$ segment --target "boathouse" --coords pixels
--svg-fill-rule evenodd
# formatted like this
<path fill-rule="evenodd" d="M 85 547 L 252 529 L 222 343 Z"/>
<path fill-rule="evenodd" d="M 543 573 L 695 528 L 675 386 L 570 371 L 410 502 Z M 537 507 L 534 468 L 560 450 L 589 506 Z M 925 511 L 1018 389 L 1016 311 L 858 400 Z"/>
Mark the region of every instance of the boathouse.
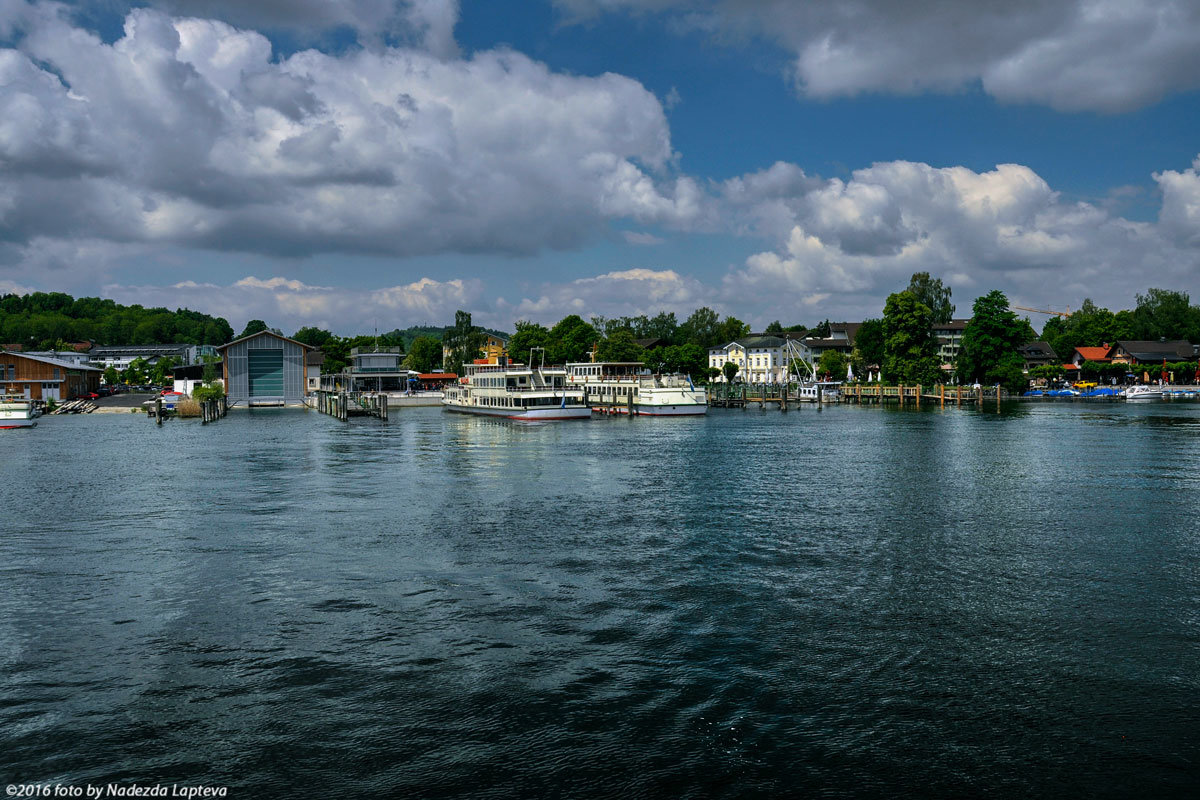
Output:
<path fill-rule="evenodd" d="M 223 362 L 223 376 L 229 405 L 293 405 L 302 404 L 307 393 L 306 372 L 306 354 L 313 347 L 270 331 L 264 331 L 236 340 L 218 348 Z"/>
<path fill-rule="evenodd" d="M 101 375 L 100 369 L 76 363 L 24 353 L 0 351 L 0 394 L 13 395 L 35 400 L 67 400 L 76 398 L 88 393 L 98 391 Z"/>

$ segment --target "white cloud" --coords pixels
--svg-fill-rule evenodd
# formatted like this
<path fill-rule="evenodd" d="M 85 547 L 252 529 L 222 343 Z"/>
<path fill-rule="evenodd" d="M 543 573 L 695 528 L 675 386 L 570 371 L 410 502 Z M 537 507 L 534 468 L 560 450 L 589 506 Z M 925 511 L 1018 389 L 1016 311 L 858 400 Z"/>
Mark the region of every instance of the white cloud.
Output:
<path fill-rule="evenodd" d="M 697 279 L 682 275 L 671 269 L 657 270 L 637 268 L 610 272 L 565 283 L 546 283 L 537 288 L 536 296 L 523 298 L 516 302 L 502 300 L 497 303 L 495 315 L 502 320 L 500 326 L 510 326 L 516 319 L 528 319 L 550 325 L 569 314 L 578 314 L 586 320 L 593 316 L 615 317 L 620 316 L 654 315 L 663 310 L 675 312 L 681 320 L 698 307 L 708 305 L 717 308 L 723 307 L 717 292 Z"/>
<path fill-rule="evenodd" d="M 226 285 L 188 280 L 167 286 L 113 284 L 104 287 L 104 295 L 120 302 L 188 308 L 224 317 L 239 331 L 249 319 L 261 319 L 289 335 L 303 326 L 316 326 L 343 334 L 361 333 L 376 324 L 381 331 L 425 323 L 439 324 L 453 317 L 456 309 L 470 308 L 480 302 L 484 287 L 477 281 L 456 279 L 443 281 L 426 278 L 407 284 L 366 290 L 314 285 L 282 277 L 263 278 L 248 276 Z"/>
<path fill-rule="evenodd" d="M 121 38 L 110 44 L 71 23 L 58 5 L 24 5 L 17 47 L 0 51 L 0 155 L 9 179 L 0 193 L 0 238 L 16 241 L 69 236 L 287 255 L 353 251 L 401 256 L 447 252 L 533 253 L 546 248 L 572 248 L 600 234 L 613 219 L 682 227 L 706 213 L 704 193 L 692 179 L 673 175 L 670 136 L 662 105 L 641 83 L 613 74 L 583 77 L 553 73 L 544 65 L 512 51 L 481 52 L 466 61 L 418 48 L 383 47 L 330 55 L 309 49 L 277 61 L 265 36 L 210 19 L 176 18 L 145 8 L 130 11 Z M 446 36 L 457 5 L 421 0 L 406 8 Z"/>
<path fill-rule="evenodd" d="M 788 307 L 820 296 L 833 306 L 878 315 L 886 295 L 905 286 L 911 273 L 925 271 L 942 276 L 961 290 L 956 302 L 965 313 L 976 289 L 1002 288 L 1016 302 L 1032 305 L 1073 303 L 1086 296 L 1124 308 L 1152 277 L 1155 285 L 1186 286 L 1193 284 L 1200 265 L 1200 182 L 1194 169 L 1156 175 L 1165 195 L 1161 225 L 1132 222 L 1091 204 L 1064 201 L 1038 174 L 1021 165 L 1004 165 L 980 174 L 962 167 L 938 168 L 912 162 L 889 162 L 854 172 L 849 182 L 833 179 L 809 190 L 797 182 L 798 193 L 787 198 L 775 194 L 763 200 L 777 212 L 790 214 L 790 228 L 778 249 L 754 254 L 724 280 L 724 293 L 737 306 L 767 303 L 770 314 L 786 315 Z"/>
<path fill-rule="evenodd" d="M 1167 234 L 1183 245 L 1200 249 L 1200 156 L 1193 163 L 1192 168 L 1181 171 L 1164 171 L 1153 175 L 1163 193 L 1163 204 L 1160 214 L 1160 225 Z"/>
<path fill-rule="evenodd" d="M 812 97 L 835 97 L 875 91 L 906 93 L 925 91 L 955 91 L 977 84 L 1002 101 L 1040 103 L 1062 110 L 1124 111 L 1155 102 L 1166 94 L 1200 87 L 1200 5 L 1176 0 L 1004 0 L 962 0 L 950 4 L 939 0 L 859 0 L 853 3 L 797 3 L 786 0 L 554 0 L 574 20 L 605 12 L 669 12 L 672 25 L 739 40 L 752 36 L 772 40 L 794 55 L 793 74 L 800 92 Z"/>

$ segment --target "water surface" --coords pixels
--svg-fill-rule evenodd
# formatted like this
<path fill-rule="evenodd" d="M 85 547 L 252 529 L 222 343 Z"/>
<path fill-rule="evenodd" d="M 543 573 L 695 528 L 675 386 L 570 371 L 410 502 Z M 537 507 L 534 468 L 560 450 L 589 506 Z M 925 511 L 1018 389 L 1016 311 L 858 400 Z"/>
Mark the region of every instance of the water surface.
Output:
<path fill-rule="evenodd" d="M 406 795 L 411 797 L 1188 796 L 1200 783 L 1200 404 L 1041 404 L 989 412 L 805 407 L 789 411 L 715 410 L 705 419 L 597 419 L 576 423 L 516 424 L 419 409 L 394 409 L 391 421 L 333 419 L 305 411 L 237 411 L 214 425 L 175 421 L 158 428 L 140 416 L 55 417 L 0 438 L 5 480 L 0 557 L 0 778 L 3 782 L 227 784 L 233 797 Z"/>

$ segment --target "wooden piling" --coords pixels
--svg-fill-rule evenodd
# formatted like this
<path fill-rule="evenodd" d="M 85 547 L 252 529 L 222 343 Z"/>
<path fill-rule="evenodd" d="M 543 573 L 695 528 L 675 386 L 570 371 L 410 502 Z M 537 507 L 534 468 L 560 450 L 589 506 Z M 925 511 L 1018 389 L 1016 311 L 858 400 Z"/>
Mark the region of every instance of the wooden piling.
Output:
<path fill-rule="evenodd" d="M 156 398 L 155 405 L 156 424 L 161 426 L 163 417 L 163 405 L 161 396 Z"/>

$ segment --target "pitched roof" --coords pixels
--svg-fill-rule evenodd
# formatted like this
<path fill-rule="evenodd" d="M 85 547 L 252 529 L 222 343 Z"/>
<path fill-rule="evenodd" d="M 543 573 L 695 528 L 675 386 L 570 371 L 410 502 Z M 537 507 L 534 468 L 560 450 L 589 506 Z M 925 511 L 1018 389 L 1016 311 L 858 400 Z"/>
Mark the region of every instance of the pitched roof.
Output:
<path fill-rule="evenodd" d="M 286 341 L 291 342 L 308 350 L 316 349 L 314 347 L 274 332 L 273 331 L 265 330 L 239 338 L 218 347 L 217 351 L 223 351 L 235 344 L 257 337 L 267 335 Z"/>
<path fill-rule="evenodd" d="M 1139 361 L 1160 360 L 1164 358 L 1187 360 L 1195 357 L 1195 349 L 1191 343 L 1185 340 L 1175 340 L 1171 341 L 1118 341 L 1115 345 Z"/>
<path fill-rule="evenodd" d="M 4 351 L 7 354 L 34 361 L 45 363 L 65 369 L 74 370 L 85 370 L 99 372 L 104 371 L 98 368 L 74 362 L 70 362 L 42 356 L 37 356 L 24 353 Z"/>
<path fill-rule="evenodd" d="M 1107 347 L 1081 346 L 1075 348 L 1075 352 L 1079 353 L 1083 360 L 1098 362 L 1112 361 L 1109 355 L 1111 348 Z"/>
<path fill-rule="evenodd" d="M 758 335 L 754 335 L 738 339 L 735 343 L 740 345 L 745 348 L 766 348 L 781 347 L 784 343 L 784 339 L 778 336 Z"/>
<path fill-rule="evenodd" d="M 1018 347 L 1018 351 L 1024 354 L 1028 357 L 1039 357 L 1057 360 L 1057 355 L 1049 343 L 1042 341 L 1032 341 Z"/>

